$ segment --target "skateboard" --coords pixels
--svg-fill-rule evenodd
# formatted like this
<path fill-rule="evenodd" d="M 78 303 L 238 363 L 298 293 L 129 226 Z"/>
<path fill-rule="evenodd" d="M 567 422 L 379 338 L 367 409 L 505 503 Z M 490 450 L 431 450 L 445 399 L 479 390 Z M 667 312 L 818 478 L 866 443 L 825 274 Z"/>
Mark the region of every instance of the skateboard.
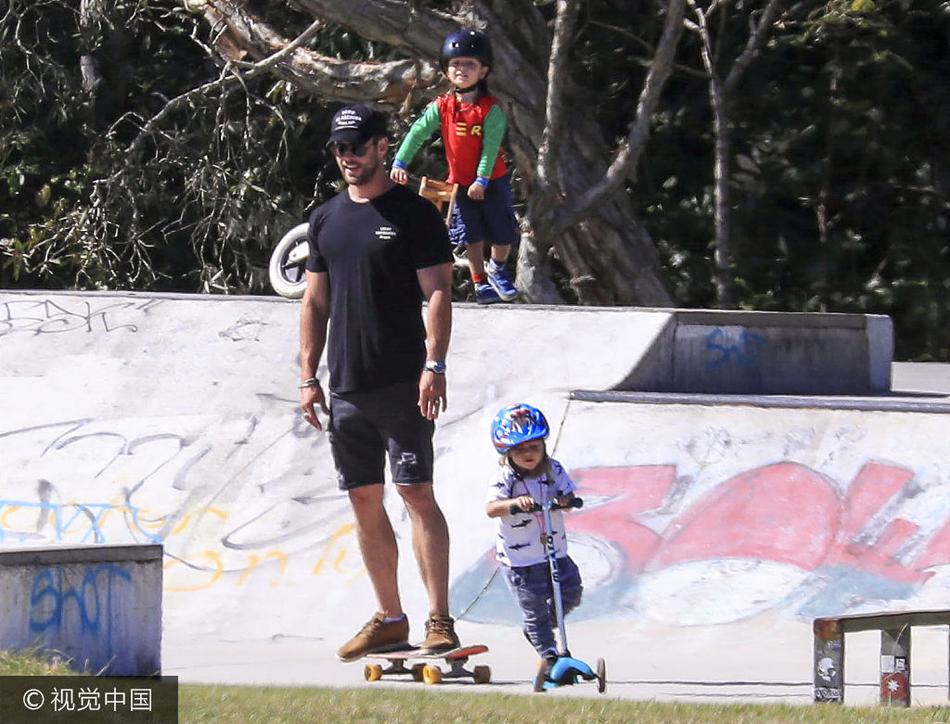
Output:
<path fill-rule="evenodd" d="M 472 678 L 475 684 L 489 683 L 491 679 L 491 668 L 486 665 L 478 665 L 469 670 L 464 667 L 469 657 L 488 652 L 488 647 L 484 645 L 469 645 L 438 653 L 424 654 L 416 647 L 385 652 L 368 653 L 363 657 L 369 659 L 380 659 L 390 662 L 389 666 L 371 663 L 364 666 L 364 677 L 366 681 L 376 681 L 385 676 L 408 674 L 415 680 L 430 684 L 439 684 L 443 679 L 464 678 Z M 426 662 L 443 660 L 451 668 L 445 672 L 439 665 Z"/>

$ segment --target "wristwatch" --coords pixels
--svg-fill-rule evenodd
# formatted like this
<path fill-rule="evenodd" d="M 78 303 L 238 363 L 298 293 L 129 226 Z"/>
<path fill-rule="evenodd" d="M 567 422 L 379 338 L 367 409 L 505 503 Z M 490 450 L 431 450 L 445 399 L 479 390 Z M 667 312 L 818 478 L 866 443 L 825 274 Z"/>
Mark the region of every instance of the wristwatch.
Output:
<path fill-rule="evenodd" d="M 433 373 L 443 375 L 446 373 L 447 367 L 445 362 L 441 360 L 436 360 L 432 361 L 427 361 L 425 364 L 424 369 Z"/>

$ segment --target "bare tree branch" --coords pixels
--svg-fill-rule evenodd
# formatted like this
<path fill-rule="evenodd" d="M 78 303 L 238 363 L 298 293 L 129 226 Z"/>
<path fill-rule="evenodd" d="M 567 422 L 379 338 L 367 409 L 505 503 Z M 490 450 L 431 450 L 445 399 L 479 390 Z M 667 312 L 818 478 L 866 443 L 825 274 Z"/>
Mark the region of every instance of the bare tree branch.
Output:
<path fill-rule="evenodd" d="M 628 38 L 639 45 L 652 56 L 655 55 L 655 49 L 652 45 L 629 30 L 625 28 L 599 21 L 591 20 L 585 21 L 589 25 L 606 29 Z M 675 70 L 694 77 L 706 78 L 705 74 L 698 70 L 678 63 L 674 63 L 673 68 Z M 695 28 L 695 24 L 684 18 L 684 25 L 687 29 L 691 29 Z M 651 61 L 646 60 L 642 61 L 636 60 L 640 65 L 649 66 Z"/>
<path fill-rule="evenodd" d="M 136 155 L 147 137 L 170 115 L 181 108 L 194 98 L 201 97 L 215 89 L 222 89 L 226 86 L 236 83 L 243 84 L 251 78 L 269 70 L 311 39 L 323 25 L 322 20 L 316 20 L 303 33 L 276 52 L 255 63 L 248 63 L 236 60 L 233 64 L 244 69 L 243 76 L 227 66 L 218 79 L 192 89 L 172 99 L 155 115 L 145 123 L 129 147 L 127 157 L 131 158 Z"/>
<path fill-rule="evenodd" d="M 330 99 L 346 101 L 373 100 L 397 107 L 416 87 L 433 87 L 441 79 L 438 70 L 433 64 L 408 59 L 386 62 L 343 60 L 322 55 L 302 46 L 308 38 L 289 40 L 252 12 L 245 0 L 207 0 L 203 1 L 181 0 L 193 9 L 197 9 L 217 32 L 214 44 L 217 51 L 225 58 L 244 67 L 266 69 L 274 75 L 293 82 L 307 92 Z M 304 36 L 312 35 L 326 17 L 320 17 L 304 32 Z M 248 64 L 244 61 L 248 56 L 257 59 L 256 63 Z M 350 3 L 346 5 L 364 7 L 365 3 Z"/>
<path fill-rule="evenodd" d="M 731 95 L 740 82 L 743 75 L 751 63 L 764 45 L 774 22 L 782 7 L 782 0 L 769 0 L 754 30 L 749 36 L 746 46 L 733 65 L 724 82 L 724 88 L 727 95 Z"/>
<path fill-rule="evenodd" d="M 311 40 L 316 34 L 325 24 L 321 19 L 317 19 L 302 33 L 296 38 L 281 49 L 271 55 L 256 63 L 246 63 L 242 61 L 236 61 L 236 65 L 240 68 L 255 71 L 268 69 L 274 66 L 292 54 L 295 50 Z"/>
<path fill-rule="evenodd" d="M 545 125 L 540 144 L 536 171 L 539 184 L 543 187 L 550 187 L 555 176 L 558 157 L 558 145 L 562 132 L 566 110 L 565 100 L 570 83 L 568 68 L 570 43 L 573 37 L 579 8 L 578 0 L 558 0 L 556 17 L 547 74 L 547 99 L 545 113 Z"/>
<path fill-rule="evenodd" d="M 431 58 L 437 57 L 444 37 L 459 27 L 458 21 L 454 16 L 424 7 L 422 3 L 412 2 L 397 2 L 393 0 L 361 0 L 357 2 L 350 0 L 292 0 L 292 4 L 318 18 L 352 29 L 365 38 L 382 42 L 396 48 L 404 49 L 415 55 Z"/>
<path fill-rule="evenodd" d="M 672 70 L 674 57 L 680 36 L 682 32 L 685 0 L 670 0 L 664 27 L 654 60 L 640 95 L 635 119 L 626 138 L 617 149 L 613 159 L 602 179 L 572 203 L 561 207 L 555 215 L 548 233 L 557 234 L 573 224 L 592 207 L 619 189 L 628 175 L 632 174 L 650 136 L 650 120 L 658 105 L 661 92 Z"/>
<path fill-rule="evenodd" d="M 718 304 L 723 307 L 732 307 L 733 285 L 731 269 L 731 223 L 729 185 L 731 142 L 728 119 L 727 98 L 714 62 L 714 52 L 707 22 L 710 13 L 714 10 L 715 4 L 705 11 L 696 4 L 695 0 L 686 0 L 696 18 L 696 32 L 700 37 L 701 57 L 708 76 L 708 90 L 712 112 L 715 144 L 714 157 L 714 221 L 715 233 L 714 256 L 715 279 Z"/>

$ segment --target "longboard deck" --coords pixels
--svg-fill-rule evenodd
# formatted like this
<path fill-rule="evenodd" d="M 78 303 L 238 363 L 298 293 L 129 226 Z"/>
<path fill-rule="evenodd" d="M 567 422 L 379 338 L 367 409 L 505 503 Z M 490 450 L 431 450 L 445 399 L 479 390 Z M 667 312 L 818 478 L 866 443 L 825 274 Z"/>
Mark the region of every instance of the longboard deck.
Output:
<path fill-rule="evenodd" d="M 370 663 L 364 666 L 364 678 L 368 681 L 376 681 L 386 676 L 395 675 L 411 675 L 413 680 L 435 685 L 446 679 L 472 678 L 475 684 L 488 684 L 491 679 L 491 669 L 485 665 L 479 665 L 470 670 L 464 667 L 469 657 L 488 652 L 488 647 L 484 645 L 471 645 L 435 653 L 423 653 L 418 647 L 366 654 L 363 658 L 384 660 L 390 662 L 385 668 L 379 664 Z M 443 661 L 451 668 L 445 672 L 438 663 L 424 663 L 432 661 Z"/>
<path fill-rule="evenodd" d="M 466 658 L 479 654 L 488 652 L 488 647 L 484 645 L 470 645 L 436 653 L 424 653 L 417 647 L 384 652 L 374 652 L 366 654 L 363 658 L 381 659 L 391 661 L 406 661 L 412 659 L 444 660 L 449 661 Z"/>

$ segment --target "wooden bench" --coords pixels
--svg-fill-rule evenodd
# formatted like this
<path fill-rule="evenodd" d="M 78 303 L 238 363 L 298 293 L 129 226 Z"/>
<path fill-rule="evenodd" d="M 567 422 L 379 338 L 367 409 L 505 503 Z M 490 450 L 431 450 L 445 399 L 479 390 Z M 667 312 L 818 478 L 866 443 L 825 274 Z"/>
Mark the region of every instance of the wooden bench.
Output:
<path fill-rule="evenodd" d="M 819 618 L 813 621 L 814 643 L 814 702 L 843 704 L 844 697 L 845 634 L 858 631 L 881 630 L 880 683 L 880 700 L 882 704 L 891 705 L 910 706 L 911 672 L 911 627 L 916 626 L 950 625 L 950 610 L 930 610 L 926 611 L 886 612 Z"/>

